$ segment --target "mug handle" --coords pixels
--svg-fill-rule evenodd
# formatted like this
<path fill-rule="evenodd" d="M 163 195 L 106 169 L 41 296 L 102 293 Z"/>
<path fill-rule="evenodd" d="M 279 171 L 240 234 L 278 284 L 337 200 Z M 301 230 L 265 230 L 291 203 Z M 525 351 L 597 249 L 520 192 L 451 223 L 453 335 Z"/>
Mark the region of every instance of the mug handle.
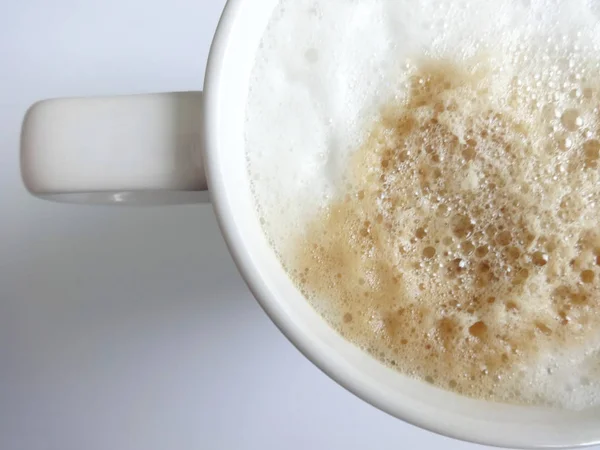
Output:
<path fill-rule="evenodd" d="M 203 147 L 203 105 L 202 92 L 181 92 L 110 97 L 43 100 L 33 105 L 26 114 L 21 132 L 21 175 L 26 188 L 34 195 L 51 200 L 76 203 L 127 204 L 145 204 L 152 205 L 208 202 L 207 184 L 202 159 Z"/>

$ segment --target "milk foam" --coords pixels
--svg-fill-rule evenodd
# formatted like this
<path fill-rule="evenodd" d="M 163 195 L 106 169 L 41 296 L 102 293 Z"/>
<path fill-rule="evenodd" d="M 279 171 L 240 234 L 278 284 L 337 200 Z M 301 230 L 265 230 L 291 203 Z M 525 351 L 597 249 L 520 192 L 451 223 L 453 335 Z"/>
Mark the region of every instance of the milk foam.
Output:
<path fill-rule="evenodd" d="M 248 101 L 246 134 L 248 163 L 258 210 L 267 235 L 286 268 L 300 282 L 294 245 L 298 242 L 299 230 L 303 230 L 328 207 L 353 189 L 355 182 L 348 172 L 353 156 L 373 136 L 372 124 L 380 120 L 382 106 L 402 104 L 420 59 L 472 61 L 484 55 L 493 77 L 491 102 L 506 100 L 503 96 L 511 85 L 521 79 L 542 93 L 552 91 L 552 86 L 536 87 L 536 74 L 550 69 L 567 72 L 575 66 L 589 64 L 589 72 L 598 71 L 597 61 L 600 47 L 599 10 L 595 1 L 469 1 L 337 0 L 320 1 L 288 0 L 280 3 L 266 32 L 257 57 Z M 579 408 L 600 402 L 600 377 L 598 347 L 595 336 L 590 335 L 586 345 L 564 349 L 544 345 L 534 357 L 511 366 L 517 374 L 491 394 L 476 386 L 461 385 L 463 393 L 492 399 Z M 422 370 L 413 370 L 407 362 L 386 353 L 385 346 L 360 333 L 348 337 L 387 363 L 447 388 L 456 389 L 460 382 L 432 377 Z M 306 290 L 308 299 L 335 326 L 348 334 L 344 327 L 348 312 L 338 302 L 321 300 L 317 292 Z M 577 127 L 579 116 L 552 110 L 564 128 Z M 465 190 L 478 190 L 481 177 L 473 169 L 461 182 Z M 571 139 L 567 133 L 557 137 L 568 148 Z M 543 78 L 546 84 L 564 79 L 560 75 Z M 544 254 L 531 253 L 544 266 Z M 418 250 L 425 256 L 432 251 L 430 246 Z M 406 352 L 418 354 L 417 347 Z M 519 93 L 528 93 L 526 85 Z M 506 105 L 491 105 L 503 109 Z"/>

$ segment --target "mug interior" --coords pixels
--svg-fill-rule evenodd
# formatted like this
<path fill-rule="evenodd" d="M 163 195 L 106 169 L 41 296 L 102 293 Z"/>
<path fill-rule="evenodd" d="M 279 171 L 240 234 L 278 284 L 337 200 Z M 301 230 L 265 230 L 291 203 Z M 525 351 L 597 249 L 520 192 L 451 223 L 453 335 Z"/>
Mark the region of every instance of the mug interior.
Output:
<path fill-rule="evenodd" d="M 245 114 L 249 80 L 260 40 L 278 0 L 262 0 L 258 2 L 230 0 L 225 9 L 211 51 L 205 82 L 205 125 L 206 147 L 205 162 L 208 181 L 218 219 L 233 257 L 254 295 L 273 321 L 300 351 L 332 378 L 359 397 L 392 415 L 423 428 L 455 438 L 484 444 L 511 447 L 562 447 L 600 444 L 600 407 L 577 411 L 500 404 L 467 398 L 410 378 L 387 367 L 343 338 L 314 311 L 286 274 L 262 231 L 251 194 L 245 155 Z"/>

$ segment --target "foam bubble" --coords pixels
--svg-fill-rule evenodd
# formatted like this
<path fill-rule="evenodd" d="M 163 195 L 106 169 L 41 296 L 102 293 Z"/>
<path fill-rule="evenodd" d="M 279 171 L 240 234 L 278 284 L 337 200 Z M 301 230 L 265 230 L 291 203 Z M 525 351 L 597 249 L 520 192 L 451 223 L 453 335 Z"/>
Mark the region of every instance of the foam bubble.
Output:
<path fill-rule="evenodd" d="M 266 33 L 257 58 L 247 112 L 248 165 L 263 226 L 280 259 L 311 304 L 346 337 L 382 361 L 403 372 L 466 395 L 495 400 L 580 408 L 600 402 L 600 323 L 597 306 L 600 295 L 600 172 L 599 62 L 600 28 L 588 2 L 582 0 L 480 1 L 467 7 L 460 1 L 357 0 L 283 0 Z"/>

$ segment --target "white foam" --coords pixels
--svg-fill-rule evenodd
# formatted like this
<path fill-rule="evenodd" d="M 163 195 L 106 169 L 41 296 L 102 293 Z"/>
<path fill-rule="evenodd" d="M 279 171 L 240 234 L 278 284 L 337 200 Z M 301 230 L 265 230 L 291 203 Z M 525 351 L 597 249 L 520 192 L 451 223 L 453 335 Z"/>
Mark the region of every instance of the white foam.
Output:
<path fill-rule="evenodd" d="M 600 55 L 600 8 L 595 0 L 419 0 L 283 0 L 276 9 L 258 52 L 248 100 L 246 134 L 248 165 L 258 209 L 264 221 L 266 233 L 285 262 L 286 247 L 295 230 L 302 228 L 325 206 L 346 188 L 345 176 L 350 157 L 361 145 L 381 106 L 404 95 L 403 87 L 413 62 L 423 56 L 464 60 L 482 52 L 488 53 L 498 74 L 496 88 L 502 90 L 502 82 L 509 83 L 515 70 L 535 71 L 539 67 L 553 67 L 554 62 L 546 60 L 551 52 L 571 47 L 578 62 L 588 54 L 596 61 Z M 585 374 L 595 356 L 569 355 L 541 356 L 538 362 L 525 369 L 519 389 L 528 391 L 527 398 L 574 408 L 600 402 L 600 386 L 592 382 L 582 383 L 592 377 Z M 478 176 L 475 172 L 462 182 L 466 189 L 477 189 Z M 538 54 L 524 50 L 534 45 L 546 45 L 551 51 Z M 574 366 L 582 368 L 574 380 L 562 369 Z M 512 57 L 517 50 L 531 61 L 515 61 Z M 549 377 L 547 365 L 558 368 Z"/>
<path fill-rule="evenodd" d="M 521 376 L 515 384 L 515 388 L 525 392 L 526 397 L 534 402 L 548 403 L 568 409 L 581 410 L 592 405 L 600 404 L 600 351 L 583 351 L 579 349 L 569 351 L 550 354 L 546 353 L 539 356 L 539 359 L 532 364 L 521 368 Z M 599 348 L 598 342 L 594 347 Z"/>

